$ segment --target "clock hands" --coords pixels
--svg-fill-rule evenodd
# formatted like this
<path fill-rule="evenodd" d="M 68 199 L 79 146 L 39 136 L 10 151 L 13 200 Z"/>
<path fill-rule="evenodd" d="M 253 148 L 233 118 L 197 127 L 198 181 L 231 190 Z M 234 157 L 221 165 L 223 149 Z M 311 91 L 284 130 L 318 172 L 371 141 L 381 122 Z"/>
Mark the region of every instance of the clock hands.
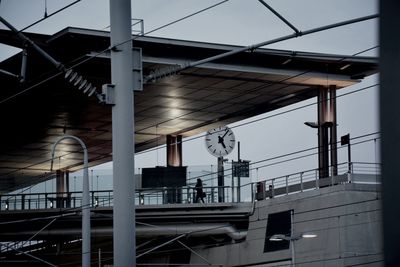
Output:
<path fill-rule="evenodd" d="M 228 134 L 229 130 L 230 129 L 226 129 L 226 130 L 223 136 L 221 137 L 223 138 Z"/>
<path fill-rule="evenodd" d="M 226 148 L 225 144 L 224 143 L 224 138 L 220 136 L 218 136 L 218 143 L 219 143 L 224 147 L 222 148 Z"/>

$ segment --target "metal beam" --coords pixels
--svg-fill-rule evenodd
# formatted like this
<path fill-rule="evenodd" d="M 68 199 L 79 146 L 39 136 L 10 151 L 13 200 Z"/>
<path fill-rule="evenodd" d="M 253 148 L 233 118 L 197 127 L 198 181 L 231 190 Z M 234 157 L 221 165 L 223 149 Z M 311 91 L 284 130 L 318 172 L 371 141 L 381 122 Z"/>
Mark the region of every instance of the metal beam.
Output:
<path fill-rule="evenodd" d="M 281 15 L 270 6 L 264 1 L 262 0 L 257 0 L 261 3 L 266 7 L 274 14 L 280 19 L 287 25 L 294 30 L 295 33 L 300 34 L 300 31 L 293 25 Z"/>
<path fill-rule="evenodd" d="M 26 42 L 30 45 L 40 54 L 54 65 L 58 69 L 63 70 L 65 67 L 59 62 L 52 57 L 46 52 L 37 45 L 31 40 L 23 34 L 20 32 L 7 21 L 2 17 L 0 15 L 0 22 L 1 22 L 7 27 L 15 33 L 17 34 L 17 37 Z"/>

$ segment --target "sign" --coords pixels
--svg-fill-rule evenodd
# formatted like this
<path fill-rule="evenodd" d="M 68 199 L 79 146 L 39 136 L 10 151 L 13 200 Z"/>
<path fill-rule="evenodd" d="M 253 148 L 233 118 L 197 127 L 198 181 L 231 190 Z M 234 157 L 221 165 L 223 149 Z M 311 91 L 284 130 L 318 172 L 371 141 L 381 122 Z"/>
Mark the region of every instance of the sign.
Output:
<path fill-rule="evenodd" d="M 341 143 L 342 147 L 344 145 L 348 145 L 350 142 L 350 134 L 346 134 L 348 135 L 341 136 Z"/>
<path fill-rule="evenodd" d="M 232 162 L 233 174 L 234 177 L 249 177 L 249 161 L 242 160 L 237 162 L 234 161 Z"/>

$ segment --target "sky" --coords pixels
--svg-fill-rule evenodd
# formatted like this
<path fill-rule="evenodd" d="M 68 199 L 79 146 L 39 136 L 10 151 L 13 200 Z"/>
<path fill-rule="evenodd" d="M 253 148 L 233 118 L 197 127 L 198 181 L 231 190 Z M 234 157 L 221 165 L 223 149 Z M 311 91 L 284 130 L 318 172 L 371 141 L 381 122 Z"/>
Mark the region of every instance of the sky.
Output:
<path fill-rule="evenodd" d="M 257 0 L 230 0 L 202 13 L 150 34 L 150 36 L 245 46 L 291 34 L 292 30 L 281 21 Z M 317 131 L 304 125 L 305 121 L 317 121 L 316 105 L 314 105 L 281 115 L 273 116 L 279 113 L 317 102 L 315 98 L 230 125 L 241 144 L 241 158 L 254 162 L 305 149 L 317 147 Z M 346 20 L 378 13 L 378 0 L 267 0 L 265 1 L 301 31 Z M 264 47 L 268 48 L 347 55 L 352 55 L 378 45 L 377 29 L 379 20 L 372 20 L 290 40 Z M 369 89 L 337 98 L 338 137 L 349 133 L 353 137 L 379 132 L 378 109 L 378 86 L 374 86 Z M 26 31 L 48 34 L 53 34 L 69 26 L 102 30 L 109 26 L 109 0 L 83 0 L 66 10 L 34 26 Z M 133 0 L 132 5 L 132 17 L 144 20 L 145 33 L 149 31 L 219 2 L 214 0 Z M 45 11 L 45 0 L 1 0 L 0 5 L 0 15 L 10 22 L 15 28 L 20 29 L 42 18 Z M 253 171 L 252 181 L 261 180 L 317 167 L 317 156 L 314 156 L 280 165 L 261 168 Z M 216 165 L 216 158 L 210 155 L 205 148 L 203 136 L 183 143 L 183 165 Z M 367 162 L 379 162 L 379 139 L 354 147 L 352 151 L 352 161 Z M 165 148 L 154 151 L 137 154 L 135 158 L 135 166 L 139 168 L 165 164 Z M 357 85 L 337 91 L 339 96 L 378 83 L 379 75 L 372 75 Z M 47 14 L 51 13 L 74 1 L 55 0 L 47 2 Z M 0 61 L 19 51 L 0 44 Z M 347 162 L 347 156 L 345 149 L 339 149 L 338 163 Z M 378 56 L 378 49 L 374 49 L 361 56 Z M 227 157 L 229 161 L 237 159 L 237 148 Z M 97 168 L 111 168 L 110 163 Z M 240 125 L 255 120 L 259 121 L 242 126 Z M 264 164 L 273 163 L 267 160 Z"/>

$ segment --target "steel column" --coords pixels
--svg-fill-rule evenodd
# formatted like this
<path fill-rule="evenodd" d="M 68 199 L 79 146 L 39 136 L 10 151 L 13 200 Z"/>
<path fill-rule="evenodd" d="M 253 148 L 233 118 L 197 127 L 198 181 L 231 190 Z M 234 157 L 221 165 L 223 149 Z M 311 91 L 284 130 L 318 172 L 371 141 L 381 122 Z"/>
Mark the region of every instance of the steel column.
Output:
<path fill-rule="evenodd" d="M 336 87 L 335 85 L 331 85 L 330 87 L 329 85 L 329 96 L 330 96 L 329 100 L 330 122 L 332 122 L 332 124 L 330 128 L 330 149 L 332 173 L 332 176 L 336 176 L 338 173 L 337 164 L 337 119 L 336 98 Z"/>
<path fill-rule="evenodd" d="M 329 172 L 329 168 L 328 137 L 328 130 L 326 126 L 327 118 L 327 103 L 328 89 L 325 87 L 319 87 L 318 90 L 318 149 L 319 171 L 319 178 L 323 178 L 328 176 Z"/>
<path fill-rule="evenodd" d="M 111 58 L 111 79 L 115 89 L 115 104 L 112 108 L 113 183 L 114 196 L 113 219 L 113 238 L 114 266 L 136 266 L 135 237 L 135 215 L 134 194 L 135 190 L 134 171 L 134 98 L 132 84 L 133 80 L 132 65 L 131 0 L 110 0 Z"/>
<path fill-rule="evenodd" d="M 224 186 L 224 168 L 223 164 L 224 160 L 223 157 L 218 157 L 218 202 L 222 203 L 223 202 L 225 201 Z"/>
<path fill-rule="evenodd" d="M 181 167 L 182 165 L 182 135 L 167 135 L 167 150 L 166 148 L 167 154 L 167 166 L 170 167 Z"/>
<path fill-rule="evenodd" d="M 400 39 L 398 31 L 400 27 L 400 21 L 398 11 L 400 8 L 400 1 L 379 1 L 380 21 L 379 31 L 380 37 L 380 82 L 381 86 L 379 90 L 380 96 L 380 121 L 382 137 L 382 183 L 383 215 L 384 251 L 385 262 L 381 264 L 389 267 L 400 266 L 400 255 L 398 247 L 400 236 L 400 231 L 398 215 L 400 212 L 400 196 L 399 192 L 400 184 L 399 174 L 400 128 L 400 120 L 398 116 L 400 109 L 399 103 L 400 93 L 398 89 L 400 62 Z"/>

